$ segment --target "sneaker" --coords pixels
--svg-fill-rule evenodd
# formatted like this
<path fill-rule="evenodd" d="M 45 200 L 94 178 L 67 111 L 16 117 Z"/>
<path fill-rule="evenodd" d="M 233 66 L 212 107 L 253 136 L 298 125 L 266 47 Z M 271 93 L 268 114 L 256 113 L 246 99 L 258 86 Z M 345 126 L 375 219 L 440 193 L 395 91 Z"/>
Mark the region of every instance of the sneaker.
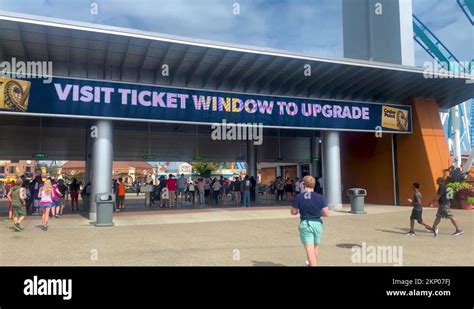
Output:
<path fill-rule="evenodd" d="M 439 229 L 437 228 L 432 229 L 433 232 L 435 237 L 438 235 Z"/>
<path fill-rule="evenodd" d="M 58 215 L 53 216 L 56 218 L 60 218 L 60 216 Z"/>
<path fill-rule="evenodd" d="M 458 236 L 465 234 L 464 233 L 464 231 L 462 230 L 457 230 L 456 232 L 451 235 Z"/>
<path fill-rule="evenodd" d="M 413 231 L 410 231 L 408 232 L 404 235 L 410 236 L 414 236 L 417 234 Z"/>
<path fill-rule="evenodd" d="M 305 266 L 308 267 L 310 266 L 310 264 L 308 260 L 305 261 Z"/>
<path fill-rule="evenodd" d="M 47 231 L 48 230 L 48 226 L 46 225 L 43 226 L 43 231 Z"/>
<path fill-rule="evenodd" d="M 21 229 L 20 229 L 18 224 L 15 224 L 11 227 L 17 232 L 21 232 Z"/>

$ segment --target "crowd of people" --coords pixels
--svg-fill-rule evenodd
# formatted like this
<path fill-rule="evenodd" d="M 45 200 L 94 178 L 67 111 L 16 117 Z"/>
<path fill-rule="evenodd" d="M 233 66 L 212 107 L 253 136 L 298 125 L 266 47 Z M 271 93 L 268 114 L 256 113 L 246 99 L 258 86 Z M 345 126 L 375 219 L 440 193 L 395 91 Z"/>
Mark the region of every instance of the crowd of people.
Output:
<path fill-rule="evenodd" d="M 26 215 L 37 215 L 42 217 L 42 230 L 47 231 L 50 218 L 59 218 L 62 216 L 67 203 L 68 197 L 70 197 L 70 212 L 77 212 L 79 208 L 78 198 L 80 193 L 85 200 L 90 193 L 90 182 L 81 190 L 81 184 L 74 178 L 71 183 L 67 184 L 62 178 L 58 180 L 53 177 L 49 177 L 45 181 L 39 173 L 31 181 L 23 175 L 16 180 L 6 184 L 4 188 L 4 195 L 8 200 L 9 206 L 8 221 L 13 223 L 12 227 L 17 233 L 23 230 L 21 224 Z M 85 202 L 83 208 L 87 207 Z"/>
<path fill-rule="evenodd" d="M 251 176 L 226 178 L 222 176 L 213 178 L 209 177 L 200 177 L 194 180 L 187 179 L 183 173 L 177 178 L 173 174 L 169 174 L 168 177 L 160 176 L 155 183 L 149 179 L 143 186 L 138 182 L 131 183 L 137 195 L 144 189 L 145 194 L 149 194 L 150 207 L 158 204 L 162 208 L 176 207 L 187 202 L 193 205 L 198 204 L 202 207 L 209 205 L 234 205 L 238 207 L 249 207 L 256 199 L 255 189 L 257 185 L 255 177 Z M 123 207 L 123 202 L 125 194 L 125 189 L 122 178 L 113 181 L 113 191 L 116 195 L 117 204 L 114 211 L 120 211 Z"/>
<path fill-rule="evenodd" d="M 257 182 L 255 178 L 250 176 L 227 178 L 222 176 L 218 178 L 201 177 L 195 180 L 187 180 L 183 174 L 176 178 L 172 173 L 167 177 L 161 176 L 155 183 L 149 178 L 144 186 L 152 206 L 158 201 L 161 208 L 176 207 L 180 200 L 196 203 L 203 207 L 207 204 L 233 204 L 238 207 L 249 207 L 256 199 L 256 190 Z M 60 218 L 66 206 L 65 198 L 70 195 L 72 212 L 78 211 L 78 197 L 80 193 L 85 201 L 84 208 L 88 207 L 91 185 L 90 181 L 81 189 L 81 184 L 74 178 L 71 183 L 67 184 L 61 179 L 48 178 L 44 182 L 41 175 L 37 175 L 33 180 L 29 180 L 22 176 L 5 187 L 9 205 L 9 216 L 8 220 L 12 222 L 12 228 L 16 233 L 23 230 L 22 223 L 28 214 L 37 214 L 41 215 L 43 231 L 48 231 L 49 218 Z M 323 229 L 322 217 L 327 217 L 329 213 L 326 200 L 322 194 L 323 187 L 321 178 L 316 178 L 308 175 L 303 178 L 294 180 L 287 178 L 277 177 L 270 187 L 270 191 L 275 194 L 278 201 L 282 201 L 285 195 L 287 201 L 292 201 L 291 214 L 300 216 L 299 230 L 300 238 L 306 252 L 308 266 L 316 266 Z M 450 200 L 454 198 L 447 185 L 451 181 L 458 179 L 455 169 L 450 169 L 448 177 L 441 177 L 437 179 L 438 188 L 437 195 L 431 202 L 431 207 L 436 201 L 439 205 L 435 220 L 432 226 L 425 223 L 422 217 L 422 197 L 419 183 L 413 183 L 413 197 L 407 200 L 414 206 L 410 217 L 410 228 L 407 234 L 411 236 L 415 235 L 414 225 L 416 221 L 437 236 L 438 232 L 438 225 L 442 219 L 449 219 L 455 228 L 453 235 L 458 236 L 465 233 L 459 226 L 456 219 L 450 210 Z M 122 177 L 113 181 L 112 189 L 116 196 L 115 212 L 123 210 L 125 205 L 126 185 Z M 141 188 L 138 182 L 131 185 L 139 195 Z"/>
<path fill-rule="evenodd" d="M 304 180 L 297 177 L 294 180 L 287 176 L 284 180 L 282 176 L 278 176 L 272 183 L 270 189 L 270 194 L 276 194 L 276 200 L 280 202 L 284 200 L 291 202 L 293 199 L 293 197 L 302 192 L 304 192 Z M 315 179 L 315 185 L 314 192 L 322 194 L 323 190 L 323 182 L 322 177 L 316 178 Z"/>

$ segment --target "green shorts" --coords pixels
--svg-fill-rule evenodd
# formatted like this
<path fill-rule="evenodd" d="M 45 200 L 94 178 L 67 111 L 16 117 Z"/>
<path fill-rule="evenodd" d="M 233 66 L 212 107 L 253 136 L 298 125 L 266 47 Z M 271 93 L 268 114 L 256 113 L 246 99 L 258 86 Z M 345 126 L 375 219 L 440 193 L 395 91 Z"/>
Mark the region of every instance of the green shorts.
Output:
<path fill-rule="evenodd" d="M 13 217 L 22 217 L 26 216 L 26 207 L 22 206 L 23 207 L 13 207 L 12 211 L 13 215 Z"/>
<path fill-rule="evenodd" d="M 301 241 L 304 245 L 308 244 L 312 244 L 319 245 L 321 240 L 323 230 L 323 226 L 322 222 L 318 221 L 311 221 L 305 220 L 300 222 L 299 229 L 300 237 Z"/>

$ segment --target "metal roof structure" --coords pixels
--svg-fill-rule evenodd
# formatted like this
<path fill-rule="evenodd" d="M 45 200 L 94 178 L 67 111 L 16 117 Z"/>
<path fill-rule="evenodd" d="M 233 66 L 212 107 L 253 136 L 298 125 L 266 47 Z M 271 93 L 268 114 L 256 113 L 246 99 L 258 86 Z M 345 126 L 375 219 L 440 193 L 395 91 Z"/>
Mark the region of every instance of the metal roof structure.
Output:
<path fill-rule="evenodd" d="M 397 103 L 410 97 L 435 99 L 442 110 L 474 97 L 474 78 L 466 74 L 454 77 L 444 73 L 434 73 L 431 79 L 425 77 L 423 68 L 348 59 L 325 58 L 293 52 L 257 47 L 213 42 L 108 26 L 27 15 L 0 11 L 0 62 L 14 59 L 26 61 L 53 61 L 53 76 L 96 79 L 207 90 L 279 96 L 348 100 L 387 103 Z M 162 76 L 162 69 L 165 64 L 169 66 L 169 76 Z M 304 74 L 309 65 L 311 69 L 310 77 Z"/>

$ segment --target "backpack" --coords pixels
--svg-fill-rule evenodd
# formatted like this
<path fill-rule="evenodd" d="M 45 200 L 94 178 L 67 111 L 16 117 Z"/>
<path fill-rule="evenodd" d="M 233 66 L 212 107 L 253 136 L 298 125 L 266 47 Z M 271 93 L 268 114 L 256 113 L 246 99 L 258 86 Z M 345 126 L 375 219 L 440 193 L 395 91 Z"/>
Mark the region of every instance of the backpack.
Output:
<path fill-rule="evenodd" d="M 161 198 L 164 200 L 169 199 L 169 191 L 167 187 L 164 187 L 162 190 L 161 194 Z"/>
<path fill-rule="evenodd" d="M 278 190 L 283 190 L 284 188 L 284 183 L 282 181 L 278 181 L 276 184 L 277 191 Z"/>

